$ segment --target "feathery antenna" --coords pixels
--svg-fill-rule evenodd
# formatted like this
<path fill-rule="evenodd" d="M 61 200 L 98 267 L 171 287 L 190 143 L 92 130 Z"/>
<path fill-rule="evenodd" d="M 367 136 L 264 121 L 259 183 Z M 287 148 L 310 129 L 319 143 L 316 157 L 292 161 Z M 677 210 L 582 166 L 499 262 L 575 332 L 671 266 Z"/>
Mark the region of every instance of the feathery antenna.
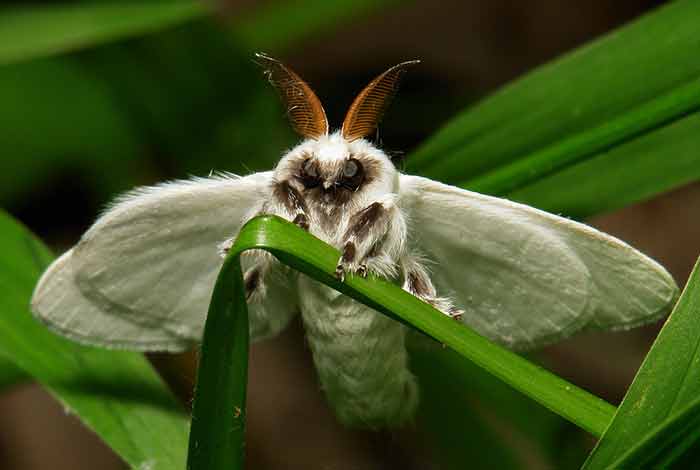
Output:
<path fill-rule="evenodd" d="M 328 123 L 324 109 L 320 101 L 309 85 L 305 82 L 293 71 L 278 60 L 263 53 L 255 53 L 257 63 L 264 68 L 266 77 L 277 91 L 287 109 L 287 115 L 294 130 L 303 137 L 316 139 L 328 133 Z"/>

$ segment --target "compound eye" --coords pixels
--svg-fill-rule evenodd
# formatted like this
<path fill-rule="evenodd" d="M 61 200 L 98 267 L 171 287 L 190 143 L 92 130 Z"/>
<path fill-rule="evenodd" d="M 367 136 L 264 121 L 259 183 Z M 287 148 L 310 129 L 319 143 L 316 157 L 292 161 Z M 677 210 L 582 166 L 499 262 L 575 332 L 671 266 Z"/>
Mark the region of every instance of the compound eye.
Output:
<path fill-rule="evenodd" d="M 302 167 L 304 174 L 308 176 L 313 178 L 317 178 L 318 177 L 318 173 L 316 167 L 313 163 L 311 159 L 309 158 L 304 161 Z"/>
<path fill-rule="evenodd" d="M 357 174 L 359 170 L 359 164 L 356 160 L 352 159 L 349 159 L 345 164 L 343 171 L 343 176 L 347 178 L 351 178 L 357 175 Z"/>

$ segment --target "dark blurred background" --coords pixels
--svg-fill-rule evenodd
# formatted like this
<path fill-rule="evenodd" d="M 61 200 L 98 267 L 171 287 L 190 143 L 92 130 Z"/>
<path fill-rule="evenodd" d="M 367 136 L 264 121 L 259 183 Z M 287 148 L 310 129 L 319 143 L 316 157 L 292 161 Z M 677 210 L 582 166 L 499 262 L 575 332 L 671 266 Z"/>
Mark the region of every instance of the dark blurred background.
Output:
<path fill-rule="evenodd" d="M 407 153 L 462 108 L 529 70 L 619 26 L 664 2 L 651 0 L 586 1 L 528 0 L 378 2 L 378 6 L 327 23 L 290 38 L 271 31 L 260 44 L 249 31 L 257 15 L 278 7 L 283 2 L 223 1 L 217 18 L 195 21 L 151 35 L 79 51 L 65 56 L 0 67 L 0 187 L 2 206 L 26 224 L 58 253 L 72 245 L 110 199 L 133 186 L 223 170 L 241 173 L 271 168 L 284 150 L 296 143 L 275 96 L 252 61 L 252 52 L 262 49 L 284 60 L 310 83 L 324 103 L 332 125 L 337 126 L 353 97 L 374 75 L 403 60 L 419 58 L 423 63 L 412 70 L 380 130 L 379 139 L 386 150 Z M 250 370 L 248 451 L 249 469 L 439 469 L 439 446 L 431 444 L 418 426 L 392 432 L 372 433 L 345 430 L 337 424 L 320 394 L 301 326 L 297 323 L 279 338 L 253 345 Z M 37 386 L 26 383 L 0 396 L 0 469 L 119 469 L 124 464 Z M 693 184 L 633 207 L 592 219 L 592 224 L 631 243 L 667 266 L 680 284 L 684 283 L 695 259 L 700 226 L 695 216 L 700 208 L 700 185 Z M 617 404 L 659 328 L 659 324 L 625 333 L 581 335 L 544 351 L 537 357 L 558 374 Z M 512 442 L 523 468 L 551 468 L 552 463 L 510 429 L 507 421 L 491 419 L 496 437 Z M 562 421 L 560 434 L 563 466 L 576 466 L 594 441 L 582 431 Z M 171 358 L 160 356 L 154 358 L 167 376 L 181 384 L 180 393 L 186 397 L 193 357 Z M 487 455 L 469 467 L 489 468 Z M 478 411 L 489 420 L 489 409 Z"/>

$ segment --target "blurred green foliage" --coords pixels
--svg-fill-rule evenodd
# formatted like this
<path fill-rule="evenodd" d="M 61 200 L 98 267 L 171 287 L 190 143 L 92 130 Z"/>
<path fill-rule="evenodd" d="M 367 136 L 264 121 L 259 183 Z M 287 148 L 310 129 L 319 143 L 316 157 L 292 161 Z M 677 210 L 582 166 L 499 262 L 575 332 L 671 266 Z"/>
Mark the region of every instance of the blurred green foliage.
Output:
<path fill-rule="evenodd" d="M 295 51 L 299 42 L 342 27 L 345 22 L 399 3 L 394 0 L 375 2 L 306 0 L 292 3 L 270 3 L 231 19 L 212 18 L 195 2 L 73 2 L 67 7 L 39 5 L 0 10 L 0 86 L 0 204 L 12 208 L 54 184 L 61 174 L 76 174 L 89 186 L 90 198 L 102 205 L 119 191 L 161 179 L 220 171 L 243 173 L 272 167 L 283 150 L 295 142 L 274 95 L 251 59 L 253 51 Z M 409 157 L 407 169 L 460 185 L 510 197 L 555 212 L 583 217 L 628 205 L 698 178 L 698 112 L 700 101 L 697 22 L 700 6 L 693 0 L 679 0 L 594 43 L 541 68 L 460 114 Z M 420 414 L 421 427 L 447 468 L 458 468 L 492 454 L 490 464 L 502 468 L 523 466 L 522 455 L 503 443 L 500 423 L 509 422 L 519 441 L 536 450 L 541 460 L 554 467 L 577 466 L 585 459 L 585 446 L 570 436 L 580 436 L 574 427 L 449 350 L 435 350 L 413 345 L 412 360 L 423 387 L 424 398 Z M 162 416 L 138 403 L 120 403 L 108 390 L 133 366 L 154 381 L 139 357 L 123 361 L 110 354 L 95 353 L 97 364 L 115 361 L 126 369 L 82 370 L 88 379 L 76 382 L 71 365 L 49 362 L 52 350 L 57 360 L 82 361 L 82 349 L 47 334 L 28 318 L 27 301 L 39 271 L 33 254 L 21 248 L 25 235 L 0 245 L 17 252 L 12 265 L 0 265 L 3 314 L 10 312 L 20 320 L 0 322 L 0 343 L 17 345 L 0 364 L 0 384 L 10 385 L 30 374 L 52 390 L 134 466 L 150 455 L 167 455 L 171 450 L 157 441 L 160 427 L 116 426 L 113 421 L 137 422 L 141 412 L 155 413 L 151 419 L 181 423 L 184 418 Z M 648 426 L 626 425 L 629 396 L 587 465 L 598 469 L 623 457 L 617 444 L 642 441 L 634 457 L 643 459 L 662 441 L 667 455 L 684 452 L 695 442 L 698 411 L 687 392 L 663 417 L 644 417 Z M 684 323 L 696 309 L 692 300 L 674 314 L 675 329 L 667 327 L 645 366 L 667 367 L 674 378 L 682 380 L 681 367 L 663 361 L 691 336 Z M 48 340 L 42 361 L 30 367 L 31 351 L 20 346 L 34 334 L 38 345 Z M 658 372 L 646 368 L 629 393 L 652 389 Z M 87 396 L 96 388 L 71 389 L 99 377 L 104 395 Z M 0 231 L 8 236 L 22 232 L 5 216 Z M 131 432 L 148 446 L 134 450 L 125 442 Z M 427 96 L 420 103 L 399 104 L 415 115 L 415 105 L 430 107 Z M 176 450 L 171 462 L 183 460 L 184 445 Z M 69 377 L 50 378 L 54 369 L 63 370 Z M 696 364 L 688 364 L 687 375 L 695 374 Z M 17 276 L 24 282 L 20 288 L 12 280 Z"/>
<path fill-rule="evenodd" d="M 24 61 L 70 51 L 132 36 L 156 31 L 191 19 L 206 13 L 205 3 L 189 0 L 184 0 L 164 2 L 117 2 L 69 3 L 42 5 L 36 3 L 5 5 L 0 7 L 0 65 L 15 62 Z"/>
<path fill-rule="evenodd" d="M 396 0 L 331 2 L 306 0 L 244 11 L 239 18 L 224 20 L 201 16 L 206 11 L 197 1 L 159 2 L 102 2 L 59 6 L 7 7 L 0 9 L 0 63 L 10 61 L 21 63 L 0 66 L 0 154 L 10 157 L 0 159 L 0 204 L 7 207 L 46 184 L 51 178 L 68 171 L 83 176 L 96 198 L 103 204 L 117 192 L 159 179 L 221 171 L 244 173 L 273 167 L 282 150 L 296 142 L 276 99 L 251 56 L 255 50 L 291 48 L 299 41 L 396 2 Z M 51 55 L 73 47 L 79 51 L 70 55 L 26 62 L 34 57 Z M 159 34 L 140 35 L 160 29 Z"/>
<path fill-rule="evenodd" d="M 86 174 L 99 198 L 105 200 L 116 192 L 153 179 L 154 167 L 164 167 L 166 175 L 206 174 L 213 170 L 243 173 L 270 167 L 278 157 L 280 149 L 291 144 L 293 139 L 273 94 L 267 88 L 248 51 L 240 50 L 226 31 L 209 20 L 200 20 L 156 35 L 84 51 L 65 58 L 29 62 L 0 68 L 0 98 L 6 105 L 0 113 L 0 123 L 6 127 L 0 138 L 0 152 L 17 157 L 0 160 L 0 200 L 8 203 L 46 181 L 51 175 L 66 168 Z"/>

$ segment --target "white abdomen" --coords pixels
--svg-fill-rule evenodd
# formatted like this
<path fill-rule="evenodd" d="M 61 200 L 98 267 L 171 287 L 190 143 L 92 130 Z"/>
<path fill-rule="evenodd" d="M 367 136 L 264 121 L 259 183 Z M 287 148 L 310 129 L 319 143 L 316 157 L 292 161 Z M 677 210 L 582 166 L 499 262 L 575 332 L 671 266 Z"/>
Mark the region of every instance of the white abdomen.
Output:
<path fill-rule="evenodd" d="M 405 326 L 345 296 L 330 288 L 302 275 L 299 279 L 301 312 L 307 335 L 322 388 L 340 420 L 343 424 L 367 427 L 377 427 L 402 424 L 413 416 L 418 400 L 418 388 L 415 378 L 408 369 L 408 359 L 405 343 Z"/>

